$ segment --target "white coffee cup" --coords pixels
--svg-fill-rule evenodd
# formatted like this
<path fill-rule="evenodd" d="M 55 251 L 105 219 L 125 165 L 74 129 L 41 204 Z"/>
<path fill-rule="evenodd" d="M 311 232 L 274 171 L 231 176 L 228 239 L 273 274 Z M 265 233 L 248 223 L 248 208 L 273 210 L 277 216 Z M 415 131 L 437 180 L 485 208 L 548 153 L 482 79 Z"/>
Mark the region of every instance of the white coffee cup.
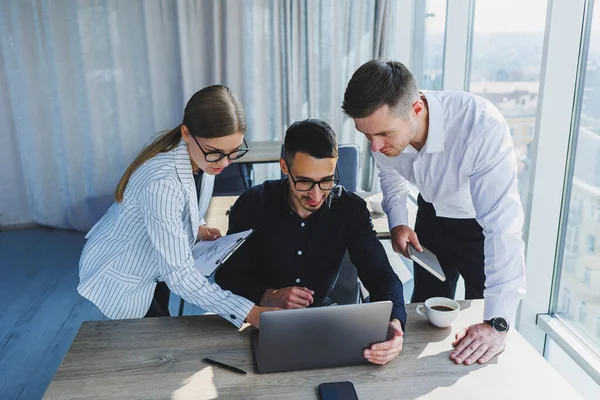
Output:
<path fill-rule="evenodd" d="M 455 320 L 458 316 L 460 309 L 459 303 L 452 299 L 441 297 L 436 297 L 426 300 L 424 304 L 420 305 L 416 308 L 416 312 L 420 315 L 424 316 L 434 325 L 441 328 L 449 327 Z M 444 307 L 452 310 L 443 311 L 435 308 L 444 308 Z"/>

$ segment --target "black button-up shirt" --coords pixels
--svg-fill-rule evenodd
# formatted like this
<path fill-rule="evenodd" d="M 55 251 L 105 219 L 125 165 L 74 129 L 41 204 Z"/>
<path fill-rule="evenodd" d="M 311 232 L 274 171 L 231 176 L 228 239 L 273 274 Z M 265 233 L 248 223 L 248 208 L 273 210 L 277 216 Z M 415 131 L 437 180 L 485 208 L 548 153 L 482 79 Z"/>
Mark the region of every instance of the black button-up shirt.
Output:
<path fill-rule="evenodd" d="M 293 286 L 305 287 L 315 292 L 313 306 L 321 305 L 331 290 L 340 269 L 342 260 L 347 248 L 352 262 L 356 267 L 359 277 L 370 294 L 370 301 L 392 300 L 393 304 L 392 318 L 398 318 L 404 326 L 406 319 L 402 284 L 392 269 L 382 245 L 376 237 L 369 212 L 363 199 L 345 190 L 332 191 L 321 208 L 304 220 L 291 209 L 288 199 L 289 192 L 288 179 L 267 182 L 250 189 L 241 195 L 234 205 L 229 216 L 229 234 L 251 229 L 256 229 L 246 243 L 241 246 L 216 273 L 215 280 L 222 288 L 230 290 L 259 304 L 262 296 L 267 289 L 277 289 Z"/>

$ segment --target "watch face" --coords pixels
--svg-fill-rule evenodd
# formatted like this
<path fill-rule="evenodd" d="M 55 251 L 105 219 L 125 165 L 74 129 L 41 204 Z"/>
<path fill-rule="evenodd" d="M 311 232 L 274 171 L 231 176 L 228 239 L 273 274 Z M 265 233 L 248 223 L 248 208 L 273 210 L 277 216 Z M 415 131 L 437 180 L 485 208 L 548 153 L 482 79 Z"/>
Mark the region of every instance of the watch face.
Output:
<path fill-rule="evenodd" d="M 508 331 L 509 327 L 508 323 L 505 319 L 501 318 L 494 318 L 492 321 L 492 326 L 496 331 L 500 332 L 504 332 Z"/>

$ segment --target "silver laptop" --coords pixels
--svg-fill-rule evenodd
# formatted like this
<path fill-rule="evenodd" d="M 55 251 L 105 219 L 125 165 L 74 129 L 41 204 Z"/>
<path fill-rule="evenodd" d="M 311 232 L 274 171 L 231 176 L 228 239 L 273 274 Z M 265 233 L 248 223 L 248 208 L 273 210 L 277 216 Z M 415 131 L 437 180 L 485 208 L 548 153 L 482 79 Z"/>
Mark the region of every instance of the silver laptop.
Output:
<path fill-rule="evenodd" d="M 363 350 L 375 343 L 385 341 L 392 309 L 392 301 L 370 303 L 266 312 L 260 314 L 260 331 L 252 331 L 252 340 L 255 359 L 259 373 L 266 373 L 351 365 L 368 363 L 363 354 Z"/>

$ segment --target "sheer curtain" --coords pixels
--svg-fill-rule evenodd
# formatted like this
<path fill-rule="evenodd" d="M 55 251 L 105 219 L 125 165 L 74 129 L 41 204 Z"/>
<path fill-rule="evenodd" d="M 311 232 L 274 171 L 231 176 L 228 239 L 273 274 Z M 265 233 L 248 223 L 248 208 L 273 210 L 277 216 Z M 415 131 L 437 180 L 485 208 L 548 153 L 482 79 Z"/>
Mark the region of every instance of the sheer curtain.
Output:
<path fill-rule="evenodd" d="M 156 0 L 102 1 L 65 1 L 56 2 L 3 2 L 0 11 L 0 165 L 3 183 L 0 192 L 0 225 L 36 223 L 48 226 L 86 230 L 104 213 L 112 201 L 112 192 L 122 173 L 143 145 L 160 131 L 171 128 L 180 122 L 185 102 L 196 90 L 214 83 L 227 84 L 240 98 L 248 115 L 250 140 L 282 139 L 286 126 L 295 120 L 311 117 L 324 119 L 336 130 L 340 143 L 356 143 L 366 149 L 363 137 L 343 115 L 340 108 L 346 83 L 359 65 L 371 58 L 388 55 L 393 43 L 394 1 L 377 0 L 289 1 L 160 1 Z M 367 188 L 370 178 L 370 155 L 363 151 L 364 184 Z"/>
<path fill-rule="evenodd" d="M 136 153 L 155 133 L 173 126 L 181 117 L 183 104 L 178 31 L 175 4 L 171 2 L 129 1 L 92 1 L 22 2 L 2 2 L 0 17 L 0 62 L 3 78 L 0 82 L 0 123 L 3 141 L 1 148 L 0 165 L 6 187 L 1 192 L 2 199 L 1 224 L 34 223 L 57 227 L 87 229 L 104 213 L 112 201 L 112 193 L 119 178 Z"/>

